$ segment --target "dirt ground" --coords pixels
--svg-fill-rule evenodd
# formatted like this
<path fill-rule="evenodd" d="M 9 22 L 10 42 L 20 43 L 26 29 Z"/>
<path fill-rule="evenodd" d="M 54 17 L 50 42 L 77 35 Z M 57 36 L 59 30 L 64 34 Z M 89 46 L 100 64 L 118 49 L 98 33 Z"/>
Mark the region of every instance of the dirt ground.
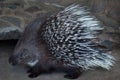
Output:
<path fill-rule="evenodd" d="M 64 76 L 64 73 L 54 73 L 50 74 L 42 75 L 36 78 L 31 79 L 27 77 L 27 75 L 24 69 L 20 67 L 15 66 L 17 67 L 15 67 L 11 66 L 8 62 L 8 58 L 9 56 L 13 51 L 15 44 L 13 41 L 0 41 L 0 80 L 69 80 L 67 79 L 66 79 L 62 76 Z M 100 70 L 88 71 L 84 72 L 78 79 L 75 80 L 120 80 L 120 50 L 116 49 L 114 49 L 113 52 L 113 57 L 114 55 L 117 60 L 115 66 L 109 71 Z"/>

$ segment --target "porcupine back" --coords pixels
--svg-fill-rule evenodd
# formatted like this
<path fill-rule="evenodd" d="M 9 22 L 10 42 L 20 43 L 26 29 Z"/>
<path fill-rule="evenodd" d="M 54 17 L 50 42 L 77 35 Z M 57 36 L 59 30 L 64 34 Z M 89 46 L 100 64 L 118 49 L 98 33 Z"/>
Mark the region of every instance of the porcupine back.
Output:
<path fill-rule="evenodd" d="M 101 67 L 107 69 L 111 69 L 109 68 L 113 65 L 115 58 L 109 54 L 110 52 L 107 50 L 102 50 L 102 48 L 100 47 L 95 46 L 98 45 L 97 40 L 99 40 L 99 38 L 98 37 L 101 31 L 104 30 L 105 25 L 104 27 L 103 25 L 96 17 L 91 14 L 87 8 L 88 7 L 77 5 L 72 5 L 68 7 L 54 16 L 52 16 L 46 20 L 44 24 L 41 26 L 43 27 L 41 31 L 42 32 L 37 35 L 41 35 L 44 41 L 45 41 L 49 48 L 51 55 L 57 59 L 55 60 L 61 61 L 63 62 L 65 66 L 80 67 L 82 67 L 85 71 L 86 69 L 90 69 L 93 67 Z"/>

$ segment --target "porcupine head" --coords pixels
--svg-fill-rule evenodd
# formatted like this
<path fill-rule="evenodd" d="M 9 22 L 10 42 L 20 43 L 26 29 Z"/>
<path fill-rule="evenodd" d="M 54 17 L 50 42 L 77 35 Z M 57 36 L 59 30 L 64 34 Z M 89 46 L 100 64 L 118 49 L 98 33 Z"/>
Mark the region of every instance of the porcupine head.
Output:
<path fill-rule="evenodd" d="M 40 19 L 36 19 L 36 20 L 29 24 L 24 31 L 23 35 L 18 42 L 16 46 L 12 55 L 10 56 L 9 61 L 11 64 L 16 65 L 23 65 L 33 67 L 38 63 L 40 59 L 41 59 L 42 62 L 41 56 L 42 58 L 44 55 L 43 56 L 41 55 L 43 54 L 39 55 L 41 53 L 43 53 L 42 50 L 40 52 L 36 46 L 36 42 L 35 37 L 36 37 L 36 33 L 41 23 L 40 24 Z M 42 48 L 45 48 L 42 46 L 45 46 L 41 44 Z"/>
<path fill-rule="evenodd" d="M 18 65 L 26 68 L 27 69 L 28 77 L 33 78 L 34 78 L 41 74 L 42 73 L 49 73 L 54 70 L 53 69 L 53 68 L 50 67 L 54 65 L 54 66 L 56 65 L 52 64 L 52 61 L 48 60 L 49 58 L 48 52 L 49 53 L 46 45 L 39 36 L 39 40 L 35 39 L 37 38 L 37 33 L 40 27 L 41 23 L 42 23 L 41 18 L 37 18 L 26 27 L 23 33 L 23 35 L 18 41 L 13 53 L 10 57 L 9 59 L 9 63 L 13 65 Z"/>

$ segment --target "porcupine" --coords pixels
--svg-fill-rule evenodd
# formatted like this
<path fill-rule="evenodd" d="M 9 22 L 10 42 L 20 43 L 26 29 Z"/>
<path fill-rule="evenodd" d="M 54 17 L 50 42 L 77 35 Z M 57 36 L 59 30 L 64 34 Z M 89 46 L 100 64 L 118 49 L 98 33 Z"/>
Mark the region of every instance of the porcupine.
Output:
<path fill-rule="evenodd" d="M 82 72 L 87 70 L 89 69 L 93 69 L 97 67 L 100 67 L 109 70 L 113 64 L 115 59 L 112 55 L 108 54 L 112 51 L 106 50 L 102 50 L 104 49 L 98 46 L 102 46 L 104 45 L 100 45 L 99 40 L 100 42 L 99 34 L 104 30 L 105 26 L 93 15 L 92 15 L 87 7 L 79 5 L 72 5 L 57 13 L 59 14 L 53 15 L 42 23 L 43 24 L 38 24 L 39 20 L 34 23 L 31 26 L 33 27 L 37 25 L 38 27 L 34 30 L 30 27 L 29 26 L 25 29 L 23 37 L 20 39 L 17 45 L 13 54 L 10 58 L 10 63 L 17 64 L 22 64 L 30 66 L 32 68 L 27 72 L 31 72 L 30 73 L 29 77 L 35 77 L 45 72 L 45 73 L 50 72 L 54 69 L 60 69 L 62 68 L 67 73 L 64 77 L 73 79 L 79 77 L 79 76 Z"/>

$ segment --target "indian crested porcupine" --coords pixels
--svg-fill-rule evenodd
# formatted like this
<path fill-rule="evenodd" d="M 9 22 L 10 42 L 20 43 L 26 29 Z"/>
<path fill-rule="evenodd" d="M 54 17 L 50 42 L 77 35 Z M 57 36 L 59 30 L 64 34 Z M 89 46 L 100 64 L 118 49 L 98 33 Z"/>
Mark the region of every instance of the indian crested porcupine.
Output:
<path fill-rule="evenodd" d="M 68 73 L 64 76 L 64 77 L 73 79 L 78 77 L 82 72 L 86 70 L 91 69 L 98 67 L 101 67 L 106 69 L 109 70 L 113 65 L 115 58 L 110 55 L 110 51 L 103 48 L 104 46 L 98 42 L 102 39 L 99 38 L 100 33 L 103 31 L 105 26 L 93 15 L 90 12 L 87 8 L 87 7 L 79 5 L 71 5 L 62 11 L 57 14 L 52 16 L 46 20 L 42 22 L 41 23 L 39 19 L 37 19 L 26 28 L 24 32 L 23 37 L 19 40 L 14 52 L 9 59 L 10 63 L 15 64 L 19 64 L 28 66 L 31 68 L 27 71 L 30 73 L 29 77 L 35 77 L 41 74 L 42 73 L 46 73 L 51 72 L 54 70 L 60 69 L 66 72 Z"/>

